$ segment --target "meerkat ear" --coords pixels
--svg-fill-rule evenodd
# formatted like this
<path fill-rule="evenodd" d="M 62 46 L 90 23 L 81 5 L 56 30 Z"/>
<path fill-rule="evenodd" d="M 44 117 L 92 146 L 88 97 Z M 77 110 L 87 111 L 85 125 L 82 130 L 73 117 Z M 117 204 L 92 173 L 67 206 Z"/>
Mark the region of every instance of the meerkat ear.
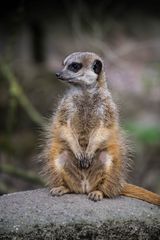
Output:
<path fill-rule="evenodd" d="M 101 72 L 102 68 L 102 62 L 100 60 L 96 59 L 93 63 L 93 69 L 96 74 L 99 74 Z"/>

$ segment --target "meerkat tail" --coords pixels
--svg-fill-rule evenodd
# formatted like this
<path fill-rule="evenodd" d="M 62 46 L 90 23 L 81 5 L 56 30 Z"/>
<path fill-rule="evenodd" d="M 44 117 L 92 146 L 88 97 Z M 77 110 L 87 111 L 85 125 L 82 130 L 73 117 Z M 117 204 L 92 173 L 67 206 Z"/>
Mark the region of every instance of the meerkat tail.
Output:
<path fill-rule="evenodd" d="M 150 203 L 157 205 L 160 205 L 160 195 L 157 194 L 152 192 L 145 189 L 132 184 L 125 184 L 125 185 L 121 193 L 121 195 L 125 196 L 139 199 L 147 202 Z"/>

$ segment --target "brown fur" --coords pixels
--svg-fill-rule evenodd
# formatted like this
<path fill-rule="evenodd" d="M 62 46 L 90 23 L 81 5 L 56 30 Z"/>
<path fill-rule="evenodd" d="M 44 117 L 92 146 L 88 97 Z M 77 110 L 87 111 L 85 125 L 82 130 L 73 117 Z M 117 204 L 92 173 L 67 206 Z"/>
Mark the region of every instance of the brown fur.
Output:
<path fill-rule="evenodd" d="M 112 197 L 122 195 L 137 198 L 155 204 L 160 205 L 160 196 L 138 187 L 126 183 L 128 158 L 127 151 L 127 146 L 118 122 L 118 114 L 116 107 L 108 90 L 106 83 L 105 73 L 103 69 L 97 77 L 94 91 L 87 90 L 83 87 L 78 91 L 69 91 L 64 97 L 60 103 L 48 129 L 46 144 L 43 154 L 44 166 L 43 172 L 47 178 L 47 182 L 51 189 L 52 195 L 60 195 L 71 192 L 76 193 L 87 193 L 89 198 L 96 201 L 100 200 L 104 197 Z M 101 59 L 96 55 L 92 53 L 79 53 L 74 55 L 84 63 L 85 67 L 89 68 L 95 59 Z"/>
<path fill-rule="evenodd" d="M 122 195 L 135 198 L 146 201 L 147 202 L 152 203 L 156 205 L 160 205 L 160 197 L 159 195 L 149 191 L 143 188 L 136 186 L 132 184 L 125 184 L 125 185 L 121 193 L 121 195 Z"/>

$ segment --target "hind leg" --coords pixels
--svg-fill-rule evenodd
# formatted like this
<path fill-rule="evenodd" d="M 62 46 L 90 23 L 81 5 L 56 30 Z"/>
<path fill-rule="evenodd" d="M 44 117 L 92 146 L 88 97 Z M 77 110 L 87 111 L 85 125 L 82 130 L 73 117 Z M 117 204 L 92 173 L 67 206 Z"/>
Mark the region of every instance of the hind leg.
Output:
<path fill-rule="evenodd" d="M 107 171 L 108 173 L 112 164 L 112 160 L 111 156 L 107 153 L 108 152 L 104 150 L 99 153 L 97 161 L 96 166 L 94 177 L 92 180 L 95 184 L 96 183 L 95 187 L 88 195 L 89 200 L 98 201 L 102 200 L 105 195 L 105 192 L 103 192 L 103 186 L 105 185 L 106 189 L 108 186 L 107 180 L 106 176 L 108 176 Z"/>
<path fill-rule="evenodd" d="M 66 187 L 62 185 L 62 186 L 57 187 L 53 187 L 50 191 L 51 195 L 56 196 L 60 196 L 70 192 L 70 190 Z"/>
<path fill-rule="evenodd" d="M 63 179 L 62 173 L 67 160 L 68 160 L 68 155 L 67 151 L 63 151 L 62 153 L 57 155 L 52 164 L 52 181 L 50 193 L 54 196 L 60 196 L 62 195 L 70 192 L 70 190 L 66 185 Z"/>

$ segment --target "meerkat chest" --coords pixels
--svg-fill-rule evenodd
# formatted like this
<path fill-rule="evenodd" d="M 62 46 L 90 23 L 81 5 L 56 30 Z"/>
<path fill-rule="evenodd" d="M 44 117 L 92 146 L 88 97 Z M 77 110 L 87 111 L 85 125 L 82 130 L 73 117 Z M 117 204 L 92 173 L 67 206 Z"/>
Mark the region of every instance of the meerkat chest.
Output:
<path fill-rule="evenodd" d="M 86 148 L 86 147 L 88 143 L 90 134 L 93 130 L 94 129 L 100 125 L 101 118 L 100 116 L 100 112 L 99 108 L 101 107 L 96 103 L 94 103 L 89 99 L 85 101 L 82 101 L 78 104 L 77 105 L 73 116 L 72 123 L 76 132 L 77 132 L 79 142 L 82 147 Z"/>
<path fill-rule="evenodd" d="M 74 117 L 75 118 L 74 120 L 79 123 L 79 125 L 81 128 L 82 129 L 90 131 L 91 130 L 97 125 L 98 125 L 100 121 L 103 116 L 103 109 L 102 105 L 97 97 L 83 96 L 76 103 L 76 109 Z"/>

